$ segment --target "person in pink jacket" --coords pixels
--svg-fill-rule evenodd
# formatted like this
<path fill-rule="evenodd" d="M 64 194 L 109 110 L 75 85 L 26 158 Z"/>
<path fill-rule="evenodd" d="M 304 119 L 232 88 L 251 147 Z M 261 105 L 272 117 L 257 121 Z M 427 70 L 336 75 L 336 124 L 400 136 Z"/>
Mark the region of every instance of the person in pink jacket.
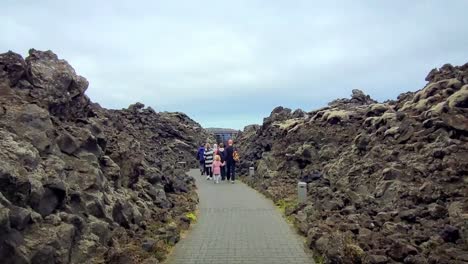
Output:
<path fill-rule="evenodd" d="M 215 159 L 212 165 L 214 177 L 214 183 L 219 183 L 220 178 L 221 176 L 221 167 L 225 165 L 225 163 L 223 162 L 221 162 L 221 158 L 220 155 L 216 155 L 215 158 Z"/>

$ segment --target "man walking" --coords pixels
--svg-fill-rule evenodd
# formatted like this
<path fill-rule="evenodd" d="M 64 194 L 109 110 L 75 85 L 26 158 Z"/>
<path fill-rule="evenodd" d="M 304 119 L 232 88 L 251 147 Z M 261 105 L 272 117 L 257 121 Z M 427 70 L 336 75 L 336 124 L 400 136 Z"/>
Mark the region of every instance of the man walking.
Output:
<path fill-rule="evenodd" d="M 236 161 L 234 157 L 234 155 L 236 151 L 233 145 L 233 140 L 231 139 L 229 140 L 228 141 L 228 146 L 225 150 L 226 170 L 226 176 L 228 181 L 231 180 L 231 183 L 234 184 L 235 180 L 235 167 Z"/>
<path fill-rule="evenodd" d="M 215 153 L 221 157 L 221 161 L 224 165 L 225 164 L 226 156 L 226 152 L 224 147 L 224 143 L 220 143 L 219 146 L 218 153 Z M 221 180 L 224 181 L 225 181 L 226 177 L 226 166 L 222 166 L 221 169 Z"/>

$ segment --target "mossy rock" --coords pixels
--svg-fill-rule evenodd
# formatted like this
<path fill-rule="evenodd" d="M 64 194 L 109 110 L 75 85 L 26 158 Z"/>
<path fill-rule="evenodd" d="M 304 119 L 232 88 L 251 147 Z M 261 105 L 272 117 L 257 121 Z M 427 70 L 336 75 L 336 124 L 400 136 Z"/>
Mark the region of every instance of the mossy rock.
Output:
<path fill-rule="evenodd" d="M 468 108 L 468 85 L 464 85 L 460 90 L 456 92 L 447 99 L 448 105 L 451 108 Z"/>
<path fill-rule="evenodd" d="M 322 117 L 321 115 L 321 120 L 324 121 L 328 122 L 332 124 L 340 123 L 348 121 L 352 115 L 352 112 L 347 111 L 343 110 L 333 109 L 332 110 L 328 110 L 324 111 Z"/>
<path fill-rule="evenodd" d="M 281 129 L 286 130 L 291 129 L 291 128 L 299 123 L 300 119 L 293 118 L 295 119 L 288 119 L 284 121 L 280 122 L 277 121 L 272 124 L 276 126 L 277 126 Z"/>

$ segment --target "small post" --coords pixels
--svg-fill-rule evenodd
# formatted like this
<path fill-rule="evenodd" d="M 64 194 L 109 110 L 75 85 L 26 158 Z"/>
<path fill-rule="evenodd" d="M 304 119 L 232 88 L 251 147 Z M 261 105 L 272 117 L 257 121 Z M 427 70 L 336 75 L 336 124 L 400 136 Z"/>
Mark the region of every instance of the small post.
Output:
<path fill-rule="evenodd" d="M 255 168 L 253 167 L 249 167 L 249 176 L 253 177 L 255 174 Z"/>
<path fill-rule="evenodd" d="M 301 204 L 305 203 L 307 200 L 307 183 L 305 182 L 299 182 L 297 187 L 298 195 L 298 203 Z"/>

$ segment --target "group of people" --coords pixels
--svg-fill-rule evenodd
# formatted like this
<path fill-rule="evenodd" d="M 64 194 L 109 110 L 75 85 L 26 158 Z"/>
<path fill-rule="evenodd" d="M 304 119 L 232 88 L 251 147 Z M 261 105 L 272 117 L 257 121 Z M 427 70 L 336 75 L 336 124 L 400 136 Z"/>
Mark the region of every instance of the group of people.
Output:
<path fill-rule="evenodd" d="M 197 154 L 197 158 L 200 164 L 200 169 L 201 175 L 206 175 L 206 180 L 212 180 L 216 183 L 220 183 L 220 181 L 231 181 L 231 183 L 235 183 L 235 166 L 237 161 L 239 161 L 239 155 L 235 147 L 234 148 L 233 140 L 228 140 L 228 146 L 225 148 L 223 143 L 217 144 L 213 144 L 213 147 L 208 143 L 199 147 Z"/>

